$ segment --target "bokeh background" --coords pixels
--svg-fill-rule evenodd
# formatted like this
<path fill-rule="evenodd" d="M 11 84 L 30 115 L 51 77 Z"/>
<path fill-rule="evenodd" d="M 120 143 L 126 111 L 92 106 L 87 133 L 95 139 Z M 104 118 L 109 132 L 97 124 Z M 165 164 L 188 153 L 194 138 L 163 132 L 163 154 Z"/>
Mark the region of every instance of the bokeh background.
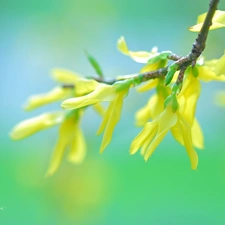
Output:
<path fill-rule="evenodd" d="M 137 109 L 144 105 L 148 98 L 148 94 L 138 94 L 133 90 L 126 99 L 121 121 L 116 128 L 112 142 L 102 155 L 98 154 L 101 138 L 94 135 L 101 120 L 91 109 L 87 111 L 82 123 L 88 145 L 88 156 L 83 165 L 74 166 L 64 160 L 58 172 L 48 179 L 44 177 L 57 136 L 57 127 L 47 130 L 22 141 L 14 142 L 10 140 L 8 134 L 13 126 L 20 121 L 45 111 L 60 108 L 58 104 L 28 113 L 23 112 L 21 107 L 29 95 L 49 91 L 55 84 L 49 77 L 51 69 L 57 67 L 70 69 L 85 75 L 93 75 L 94 71 L 88 63 L 84 53 L 85 48 L 97 58 L 106 74 L 111 77 L 121 74 L 134 73 L 142 67 L 118 52 L 116 48 L 116 41 L 122 34 L 126 37 L 129 47 L 133 50 L 149 50 L 154 46 L 158 46 L 160 50 L 171 50 L 179 54 L 188 54 L 196 35 L 186 29 L 195 23 L 197 15 L 207 11 L 209 1 L 203 0 L 178 1 L 174 0 L 94 0 L 0 0 L 0 91 L 1 103 L 0 116 L 1 120 L 0 139 L 0 225 L 68 225 L 72 224 L 83 225 L 162 225 L 166 224 L 177 225 L 225 225 L 225 108 L 217 108 L 213 102 L 216 91 L 225 88 L 225 84 L 212 83 L 203 85 L 202 95 L 197 108 L 197 116 L 204 131 L 205 139 L 205 149 L 199 152 L 200 163 L 197 171 L 192 171 L 184 148 L 180 146 L 168 135 L 149 161 L 145 163 L 140 155 L 130 156 L 128 152 L 130 143 L 140 129 L 134 127 L 134 114 Z M 210 31 L 207 48 L 204 55 L 208 58 L 221 57 L 225 48 L 225 30 Z M 222 0 L 219 8 L 225 10 L 225 4 Z"/>

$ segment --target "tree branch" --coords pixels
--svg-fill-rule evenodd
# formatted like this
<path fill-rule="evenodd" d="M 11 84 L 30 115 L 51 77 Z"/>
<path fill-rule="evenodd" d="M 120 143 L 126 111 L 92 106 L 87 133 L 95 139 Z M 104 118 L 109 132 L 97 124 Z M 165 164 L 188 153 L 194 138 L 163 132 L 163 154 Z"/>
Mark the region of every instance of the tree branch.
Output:
<path fill-rule="evenodd" d="M 217 6 L 219 2 L 219 0 L 211 0 L 209 5 L 209 9 L 202 27 L 200 32 L 199 33 L 195 43 L 193 44 L 192 53 L 193 54 L 198 58 L 201 54 L 204 51 L 208 34 L 209 29 L 212 24 L 212 19 L 217 8 Z"/>
<path fill-rule="evenodd" d="M 176 62 L 172 63 L 177 65 L 180 72 L 176 82 L 176 84 L 179 84 L 183 82 L 184 73 L 187 68 L 190 64 L 193 68 L 195 65 L 197 60 L 204 50 L 206 46 L 206 42 L 208 35 L 209 29 L 212 23 L 212 19 L 217 8 L 217 6 L 219 2 L 219 0 L 211 0 L 210 2 L 208 11 L 202 27 L 194 43 L 190 53 L 187 55 L 183 57 L 178 56 L 175 54 L 168 55 L 167 59 L 172 60 Z M 132 79 L 137 79 L 140 81 L 138 82 L 143 82 L 147 81 L 151 79 L 160 78 L 166 76 L 167 72 L 168 72 L 169 66 L 166 66 L 168 67 L 158 69 L 158 70 L 146 72 L 132 77 Z M 87 78 L 93 79 L 99 82 L 104 83 L 111 85 L 120 80 L 129 79 L 131 78 L 118 79 L 114 79 L 108 80 L 101 78 L 97 78 L 89 77 Z M 72 88 L 75 86 L 68 84 L 70 85 L 63 85 L 64 88 Z"/>
<path fill-rule="evenodd" d="M 183 82 L 184 73 L 188 66 L 192 65 L 192 67 L 194 67 L 199 56 L 201 55 L 205 48 L 209 29 L 212 23 L 212 19 L 217 8 L 218 2 L 219 4 L 219 0 L 211 0 L 210 2 L 208 11 L 202 27 L 193 45 L 191 52 L 186 56 L 182 57 L 178 57 L 175 54 L 175 58 L 177 57 L 178 61 L 175 61 L 175 64 L 177 64 L 179 69 L 181 70 L 180 75 L 177 79 L 176 83 L 178 84 Z M 159 74 L 159 76 L 168 74 L 167 73 L 169 67 L 165 67 L 162 74 L 161 72 L 160 74 L 160 70 L 150 72 L 151 74 Z M 143 74 L 143 81 L 145 81 L 149 79 L 156 78 L 154 75 L 150 76 L 148 75 L 150 74 L 147 73 Z"/>

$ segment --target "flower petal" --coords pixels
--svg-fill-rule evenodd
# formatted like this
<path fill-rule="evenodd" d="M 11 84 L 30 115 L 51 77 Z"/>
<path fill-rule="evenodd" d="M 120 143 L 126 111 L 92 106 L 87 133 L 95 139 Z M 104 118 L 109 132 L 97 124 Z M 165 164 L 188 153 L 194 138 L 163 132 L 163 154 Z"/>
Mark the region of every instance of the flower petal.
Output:
<path fill-rule="evenodd" d="M 55 112 L 53 113 L 47 113 L 39 115 L 39 116 L 28 119 L 21 122 L 14 127 L 10 134 L 10 137 L 14 140 L 19 140 L 27 137 L 34 134 L 35 133 L 40 131 L 51 127 L 60 123 L 61 123 L 64 118 L 64 113 L 62 112 Z"/>
<path fill-rule="evenodd" d="M 153 118 L 152 115 L 151 110 L 152 112 L 151 108 L 153 104 L 155 104 L 157 96 L 155 95 L 153 95 L 149 100 L 147 104 L 136 112 L 135 117 L 136 126 L 144 126 L 149 120 Z"/>
<path fill-rule="evenodd" d="M 109 104 L 104 116 L 102 121 L 98 129 L 97 134 L 98 135 L 99 135 L 103 132 L 106 127 L 109 120 L 110 120 L 111 116 L 113 113 L 116 107 L 117 99 L 114 100 L 109 103 Z"/>
<path fill-rule="evenodd" d="M 95 104 L 99 102 L 106 101 L 110 101 L 116 98 L 116 93 L 112 86 L 103 84 L 99 84 L 97 88 L 92 92 L 91 93 L 84 96 L 73 98 L 68 99 L 64 101 L 63 102 L 61 106 L 65 109 L 74 109 L 84 107 L 90 105 Z"/>
<path fill-rule="evenodd" d="M 178 97 L 178 100 L 180 107 L 179 111 L 183 116 L 188 123 L 189 123 L 191 127 L 195 116 L 197 101 L 200 95 L 201 89 L 200 81 L 195 77 L 191 75 L 193 74 L 187 74 L 189 75 L 185 78 L 183 87 Z"/>
<path fill-rule="evenodd" d="M 204 136 L 202 130 L 198 121 L 196 120 L 198 119 L 194 119 L 193 126 L 192 124 L 191 130 L 191 134 L 192 138 L 193 146 L 197 148 L 202 149 L 204 148 Z"/>
<path fill-rule="evenodd" d="M 217 76 L 219 76 L 223 74 L 225 74 L 225 53 L 218 61 L 215 66 L 215 72 Z"/>
<path fill-rule="evenodd" d="M 50 164 L 48 169 L 47 170 L 46 176 L 51 176 L 58 168 L 62 160 L 63 155 L 67 147 L 71 144 L 72 138 L 74 134 L 74 118 L 72 117 L 68 118 L 66 118 L 61 125 L 59 131 L 59 138 L 57 142 L 56 146 L 54 150 Z"/>
<path fill-rule="evenodd" d="M 73 91 L 69 89 L 65 88 L 57 87 L 55 88 L 49 92 L 48 93 L 31 96 L 28 100 L 28 101 L 24 108 L 26 111 L 30 111 L 42 106 L 58 101 L 63 100 L 72 96 Z"/>
<path fill-rule="evenodd" d="M 188 123 L 179 115 L 179 122 L 183 138 L 185 147 L 188 155 L 190 159 L 191 163 L 191 167 L 192 169 L 196 169 L 198 164 L 198 156 L 195 150 L 192 146 L 191 133 L 191 129 Z"/>
<path fill-rule="evenodd" d="M 53 69 L 52 75 L 53 79 L 60 83 L 65 84 L 70 84 L 74 85 L 76 95 L 80 96 L 92 92 L 99 84 L 98 82 L 92 79 L 86 79 L 84 78 L 80 75 L 71 71 L 62 69 L 55 69 L 54 71 Z"/>
<path fill-rule="evenodd" d="M 92 106 L 97 113 L 101 116 L 103 117 L 105 115 L 105 111 L 106 111 L 103 106 L 99 103 L 97 103 Z"/>
<path fill-rule="evenodd" d="M 128 48 L 124 37 L 120 37 L 117 43 L 117 47 L 120 52 L 131 57 L 133 60 L 139 63 L 147 63 L 148 61 L 152 56 L 155 52 L 151 51 L 153 52 L 140 51 L 134 52 L 129 50 Z M 152 49 L 155 51 L 155 48 Z"/>
<path fill-rule="evenodd" d="M 209 29 L 209 30 L 213 30 L 225 27 L 225 24 L 216 22 L 212 22 L 212 24 Z M 191 27 L 189 27 L 189 30 L 193 32 L 199 32 L 201 29 L 203 25 L 203 21 L 202 23 L 197 24 Z"/>
<path fill-rule="evenodd" d="M 198 68 L 199 72 L 198 78 L 203 81 L 205 82 L 216 81 L 220 81 L 225 82 L 225 75 L 217 76 L 216 73 L 209 68 L 204 66 L 202 66 Z"/>
<path fill-rule="evenodd" d="M 139 87 L 137 89 L 138 92 L 143 92 L 148 91 L 154 88 L 158 85 L 159 82 L 158 79 L 153 79 L 155 80 L 151 80 L 145 83 Z"/>
<path fill-rule="evenodd" d="M 169 129 L 175 125 L 177 121 L 177 116 L 175 112 L 174 114 L 171 107 L 167 107 L 161 115 L 157 118 L 158 126 L 158 130 L 156 136 L 146 151 L 145 156 L 144 154 L 144 159 L 147 161 L 157 147 L 163 139 L 169 130 Z"/>
<path fill-rule="evenodd" d="M 82 131 L 77 124 L 77 127 L 75 129 L 74 136 L 71 144 L 71 148 L 69 152 L 68 157 L 67 156 L 68 161 L 77 164 L 81 164 L 84 160 L 86 156 L 86 144 L 84 136 Z"/>
<path fill-rule="evenodd" d="M 82 76 L 69 70 L 63 69 L 56 69 L 52 70 L 52 78 L 58 82 L 64 84 L 72 83 L 72 84 L 76 82 L 77 82 L 77 80 L 81 79 Z"/>
<path fill-rule="evenodd" d="M 163 61 L 162 59 L 157 62 L 155 63 L 149 63 L 144 66 L 140 71 L 140 73 L 143 73 L 152 71 L 157 70 L 166 66 L 167 62 L 168 61 L 164 59 Z M 153 54 L 151 57 L 154 56 Z"/>
<path fill-rule="evenodd" d="M 126 90 L 126 93 L 120 93 L 114 101 L 116 102 L 111 104 L 115 104 L 113 109 L 111 109 L 111 114 L 106 125 L 105 126 L 105 130 L 102 141 L 100 149 L 100 153 L 102 153 L 106 147 L 110 142 L 111 141 L 113 132 L 116 125 L 119 122 L 121 114 L 123 102 L 124 94 L 125 96 L 127 92 Z"/>
<path fill-rule="evenodd" d="M 142 130 L 134 139 L 131 144 L 130 149 L 130 154 L 135 154 L 140 148 L 144 147 L 145 148 L 141 151 L 143 152 L 145 151 L 146 145 L 146 143 L 148 147 L 148 145 L 152 140 L 155 135 L 155 134 L 157 130 L 157 124 L 154 120 L 153 122 L 149 122 L 145 124 L 144 128 Z"/>
<path fill-rule="evenodd" d="M 220 10 L 216 10 L 213 17 L 213 21 L 220 22 L 220 23 L 224 23 L 225 21 L 225 11 Z M 204 13 L 200 15 L 197 20 L 197 23 L 204 22 L 204 21 L 206 17 L 207 13 Z"/>
<path fill-rule="evenodd" d="M 83 109 L 79 109 L 74 111 L 67 115 L 67 116 L 62 123 L 59 130 L 59 138 L 58 140 L 54 151 L 52 157 L 49 167 L 47 171 L 46 176 L 49 176 L 53 174 L 58 168 L 62 160 L 65 150 L 70 147 L 70 151 L 69 153 L 68 160 L 74 163 L 81 163 L 83 160 L 86 154 L 86 147 L 84 138 L 82 132 L 79 127 L 79 122 L 84 110 Z"/>
<path fill-rule="evenodd" d="M 178 122 L 174 125 L 176 126 L 173 126 L 170 130 L 175 140 L 182 145 L 184 145 L 183 136 L 182 136 L 180 127 Z"/>
<path fill-rule="evenodd" d="M 211 25 L 209 30 L 212 30 L 220 28 L 225 27 L 225 11 L 217 10 L 216 10 L 213 17 L 212 21 L 212 25 Z M 199 32 L 201 29 L 204 21 L 206 17 L 207 13 L 204 13 L 199 16 L 197 20 L 197 24 L 189 28 L 189 30 L 195 32 Z"/>

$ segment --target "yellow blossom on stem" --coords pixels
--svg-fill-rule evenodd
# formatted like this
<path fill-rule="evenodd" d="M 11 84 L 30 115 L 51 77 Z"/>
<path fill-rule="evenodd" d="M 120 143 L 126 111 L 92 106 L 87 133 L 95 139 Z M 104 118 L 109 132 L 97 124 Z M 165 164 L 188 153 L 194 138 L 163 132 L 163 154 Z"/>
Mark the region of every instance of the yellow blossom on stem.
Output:
<path fill-rule="evenodd" d="M 77 109 L 79 110 L 72 111 L 65 119 L 62 123 L 59 130 L 59 138 L 56 145 L 55 149 L 54 149 L 52 157 L 46 176 L 49 176 L 53 174 L 58 168 L 62 160 L 64 152 L 65 152 L 68 147 L 69 151 L 68 156 L 68 161 L 72 162 L 73 163 L 78 164 L 82 163 L 86 155 L 86 145 L 84 137 L 81 129 L 79 128 L 80 118 L 83 113 L 83 109 Z"/>
<path fill-rule="evenodd" d="M 100 149 L 100 153 L 102 153 L 106 147 L 110 142 L 111 141 L 113 132 L 116 125 L 119 121 L 120 119 L 124 96 L 128 93 L 127 92 L 126 90 L 119 93 L 118 94 L 116 98 L 110 102 L 102 121 L 102 122 L 97 132 L 98 135 L 102 133 L 105 130 L 102 141 Z"/>
<path fill-rule="evenodd" d="M 162 95 L 156 94 L 150 98 L 148 102 L 144 107 L 137 111 L 135 115 L 136 125 L 138 126 L 142 126 L 148 121 L 155 118 L 163 111 L 164 107 L 164 103 L 165 99 Z"/>
<path fill-rule="evenodd" d="M 50 165 L 47 172 L 47 176 L 52 175 L 56 171 L 60 164 L 63 156 L 66 149 L 69 148 L 69 151 L 67 159 L 71 162 L 77 164 L 82 163 L 86 154 L 86 145 L 81 127 L 79 127 L 81 115 L 83 114 L 84 109 L 82 106 L 78 109 L 68 112 L 59 112 L 40 114 L 42 115 L 21 122 L 15 126 L 10 134 L 11 138 L 15 140 L 19 140 L 27 137 L 40 131 L 51 127 L 60 123 L 59 138 L 54 151 Z M 53 79 L 62 84 L 62 87 L 57 87 L 50 91 L 44 94 L 33 95 L 28 100 L 25 106 L 25 111 L 30 111 L 42 106 L 58 101 L 82 95 L 85 95 L 93 92 L 99 84 L 97 81 L 80 77 L 81 76 L 71 71 L 60 69 L 55 69 L 53 72 Z M 93 107 L 101 116 L 105 116 L 105 110 L 98 101 L 93 103 Z M 111 92 L 115 95 L 115 90 Z"/>
<path fill-rule="evenodd" d="M 150 157 L 160 143 L 168 132 L 171 131 L 174 137 L 180 144 L 185 146 L 186 150 L 191 162 L 192 169 L 196 169 L 198 162 L 198 157 L 193 147 L 194 146 L 198 148 L 203 148 L 204 142 L 203 134 L 200 126 L 198 122 L 195 117 L 196 106 L 198 98 L 199 98 L 201 89 L 200 82 L 198 78 L 194 76 L 193 71 L 189 69 L 186 74 L 183 84 L 183 88 L 177 97 L 177 103 L 180 107 L 175 110 L 175 112 L 172 106 L 172 97 L 168 102 L 166 108 L 160 112 L 159 110 L 153 117 L 152 114 L 154 108 L 161 104 L 157 103 L 153 104 L 156 98 L 154 95 L 150 100 L 147 106 L 149 109 L 148 113 L 149 117 L 147 118 L 153 121 L 145 123 L 143 130 L 139 134 L 133 141 L 131 145 L 130 152 L 132 154 L 136 153 L 140 148 L 145 160 L 146 160 Z M 146 119 L 146 115 L 142 112 L 147 110 L 145 108 L 139 111 L 139 118 L 141 112 L 142 120 Z M 165 102 L 165 97 L 161 96 L 161 102 Z M 158 87 L 158 91 L 160 90 Z M 142 121 L 143 125 L 144 121 Z M 167 93 L 168 96 L 168 90 Z"/>
<path fill-rule="evenodd" d="M 84 78 L 80 75 L 71 71 L 62 69 L 54 69 L 52 73 L 52 78 L 58 82 L 64 85 L 68 84 L 70 85 L 74 85 L 74 88 L 75 96 L 81 96 L 91 92 L 98 86 L 98 82 L 92 79 L 88 79 Z"/>
<path fill-rule="evenodd" d="M 156 119 L 151 122 L 147 122 L 144 127 L 143 129 L 139 134 L 133 141 L 131 145 L 130 152 L 132 154 L 136 153 L 141 147 L 142 149 L 142 154 L 144 154 L 144 157 L 146 161 L 151 155 L 162 140 L 165 136 L 169 129 L 173 126 L 174 126 L 177 120 L 176 114 L 172 112 L 172 108 L 171 107 L 167 107 Z"/>
<path fill-rule="evenodd" d="M 179 112 L 187 123 L 188 123 L 191 128 L 191 134 L 192 138 L 193 146 L 198 148 L 201 149 L 204 147 L 204 140 L 203 133 L 199 124 L 196 118 L 195 117 L 197 102 L 199 98 L 201 90 L 201 87 L 199 79 L 193 75 L 193 73 L 192 69 L 189 69 L 184 80 L 182 89 L 177 98 L 179 105 Z M 181 133 L 181 131 L 179 127 L 179 124 L 176 124 L 175 126 L 171 128 L 171 132 L 174 138 L 182 145 L 184 145 L 183 139 Z"/>
<path fill-rule="evenodd" d="M 139 63 L 147 63 L 150 58 L 157 52 L 157 48 L 155 47 L 149 52 L 143 51 L 139 51 L 133 52 L 135 51 L 130 51 L 128 48 L 124 37 L 120 37 L 120 38 L 117 43 L 117 47 L 120 52 L 130 57 L 135 61 Z"/>
<path fill-rule="evenodd" d="M 70 98 L 62 102 L 61 107 L 62 105 L 62 108 L 70 110 L 73 109 L 84 107 L 86 106 L 95 104 L 101 102 L 114 100 L 116 96 L 116 92 L 112 86 L 110 85 L 103 84 L 99 84 L 95 90 L 94 90 L 90 93 L 89 94 L 78 97 Z"/>
<path fill-rule="evenodd" d="M 143 129 L 139 134 L 133 141 L 130 148 L 130 153 L 132 154 L 136 153 L 141 148 L 141 152 L 144 156 L 144 160 L 148 160 L 160 143 L 164 138 L 168 132 L 173 127 L 177 124 L 182 136 L 183 142 L 191 162 L 191 168 L 196 170 L 198 163 L 198 157 L 193 147 L 191 136 L 191 130 L 190 126 L 181 115 L 177 112 L 174 113 L 171 106 L 168 106 L 156 119 L 151 122 L 146 123 Z"/>
<path fill-rule="evenodd" d="M 135 117 L 136 125 L 139 126 L 143 126 L 148 120 L 156 118 L 164 109 L 164 102 L 166 98 L 168 95 L 170 88 L 163 85 L 162 87 L 161 82 L 158 78 L 157 80 L 150 80 L 153 82 L 148 82 L 147 84 L 142 86 L 137 89 L 138 92 L 141 92 L 148 91 L 155 87 L 156 89 L 156 94 L 153 94 L 150 98 L 147 104 L 136 112 Z"/>
<path fill-rule="evenodd" d="M 86 95 L 74 98 L 67 99 L 62 103 L 62 107 L 69 110 L 83 107 L 101 102 L 107 101 L 110 102 L 108 108 L 107 108 L 101 124 L 97 133 L 97 134 L 101 134 L 104 130 L 104 133 L 102 143 L 100 149 L 101 154 L 109 143 L 110 143 L 114 129 L 120 118 L 122 107 L 124 97 L 126 96 L 132 83 L 132 79 L 130 80 L 117 82 L 113 85 L 108 85 L 100 83 L 94 91 Z"/>

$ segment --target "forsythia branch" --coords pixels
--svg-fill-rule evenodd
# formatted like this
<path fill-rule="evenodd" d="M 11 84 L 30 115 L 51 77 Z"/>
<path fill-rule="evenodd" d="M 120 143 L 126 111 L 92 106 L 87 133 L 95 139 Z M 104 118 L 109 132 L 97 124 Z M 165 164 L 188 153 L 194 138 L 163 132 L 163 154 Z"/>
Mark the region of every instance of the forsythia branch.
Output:
<path fill-rule="evenodd" d="M 102 153 L 112 139 L 114 129 L 120 119 L 124 99 L 128 96 L 130 88 L 137 86 L 143 82 L 146 82 L 136 89 L 139 92 L 145 92 L 155 89 L 155 92 L 151 96 L 146 105 L 137 111 L 135 118 L 137 126 L 143 126 L 142 130 L 133 140 L 130 147 L 130 154 L 135 154 L 139 149 L 145 160 L 148 160 L 168 132 L 171 132 L 175 140 L 180 144 L 184 146 L 189 157 L 192 169 L 196 169 L 198 164 L 198 155 L 195 148 L 201 149 L 204 148 L 204 136 L 199 123 L 195 116 L 197 104 L 201 91 L 201 82 L 218 81 L 225 82 L 225 53 L 221 58 L 213 60 L 207 61 L 200 57 L 205 48 L 209 30 L 225 27 L 225 11 L 216 10 L 219 0 L 211 0 L 208 11 L 198 17 L 197 24 L 190 28 L 191 31 L 199 32 L 197 37 L 189 54 L 185 56 L 179 56 L 170 51 L 165 51 L 159 52 L 155 46 L 151 51 L 130 51 L 123 36 L 118 40 L 117 47 L 121 53 L 128 56 L 136 62 L 145 64 L 139 72 L 134 74 L 118 76 L 112 79 L 103 76 L 103 72 L 97 60 L 87 52 L 88 59 L 98 75 L 98 77 L 87 77 L 85 78 L 74 72 L 62 69 L 57 69 L 53 70 L 52 78 L 60 84 L 60 85 L 46 93 L 32 96 L 28 100 L 24 109 L 30 111 L 40 107 L 54 102 L 61 101 L 62 111 L 45 113 L 35 117 L 22 121 L 14 127 L 10 135 L 13 140 L 19 140 L 56 125 L 60 125 L 58 138 L 47 173 L 48 176 L 53 174 L 58 168 L 61 162 L 67 148 L 69 151 L 67 159 L 71 162 L 77 164 L 82 163 L 85 158 L 87 151 L 85 139 L 80 124 L 80 122 L 87 107 L 91 106 L 102 118 L 102 121 L 96 134 L 103 134 L 102 142 L 100 148 L 100 153 Z M 109 102 L 107 109 L 102 106 L 100 102 Z M 174 61 L 168 66 L 169 60 Z M 222 94 L 220 99 L 224 98 Z"/>
<path fill-rule="evenodd" d="M 208 11 L 202 27 L 194 43 L 190 53 L 187 55 L 182 57 L 172 53 L 167 56 L 167 59 L 175 61 L 172 65 L 177 65 L 176 70 L 181 70 L 180 74 L 184 74 L 187 67 L 191 65 L 193 68 L 195 65 L 197 60 L 204 50 L 205 48 L 209 29 L 212 23 L 212 19 L 215 12 L 216 11 L 219 0 L 211 0 L 210 2 Z M 167 75 L 169 67 L 170 66 L 167 67 L 158 69 L 158 70 L 147 72 L 140 74 L 137 75 L 138 78 L 141 78 L 139 82 L 144 82 L 149 80 L 152 79 L 159 78 Z M 112 84 L 118 81 L 118 79 L 113 79 L 109 81 L 104 79 L 91 77 L 91 79 L 95 79 L 96 81 L 108 84 Z M 176 83 L 178 84 L 182 82 L 183 80 L 183 76 L 178 76 Z M 121 79 L 123 78 L 119 79 L 124 80 L 127 78 Z"/>

